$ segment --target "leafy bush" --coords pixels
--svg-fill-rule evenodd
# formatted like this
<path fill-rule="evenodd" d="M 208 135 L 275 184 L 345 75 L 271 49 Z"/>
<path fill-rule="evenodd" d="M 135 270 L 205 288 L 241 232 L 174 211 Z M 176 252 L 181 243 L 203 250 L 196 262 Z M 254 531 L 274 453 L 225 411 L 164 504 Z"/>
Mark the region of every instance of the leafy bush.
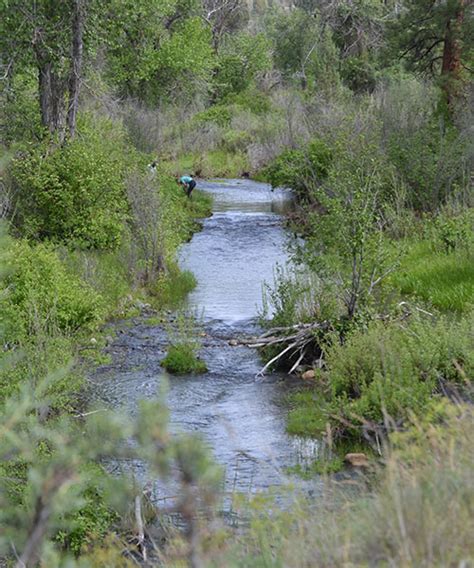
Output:
<path fill-rule="evenodd" d="M 435 211 L 456 194 L 468 178 L 466 167 L 469 160 L 469 154 L 472 150 L 468 140 L 464 139 L 457 129 L 449 125 L 445 127 L 433 116 L 431 120 L 420 126 L 415 132 L 407 133 L 393 132 L 388 142 L 388 155 L 409 188 L 408 199 L 411 206 L 418 210 Z"/>
<path fill-rule="evenodd" d="M 406 328 L 396 324 L 385 325 L 378 323 L 372 325 L 367 333 L 355 333 L 344 345 L 334 344 L 328 351 L 327 358 L 328 402 L 331 413 L 339 415 L 343 420 L 337 428 L 352 435 L 360 436 L 362 426 L 369 429 L 388 426 L 387 419 L 398 425 L 402 423 L 412 415 L 421 415 L 430 405 L 433 394 L 444 392 L 445 384 L 456 383 L 460 389 L 474 374 L 474 357 L 473 312 L 460 322 L 451 322 L 443 318 L 434 323 L 430 321 L 415 320 Z"/>
<path fill-rule="evenodd" d="M 102 317 L 101 298 L 91 288 L 69 273 L 52 247 L 46 244 L 31 245 L 24 241 L 18 241 L 12 245 L 7 255 L 6 263 L 11 269 L 4 282 L 5 290 L 0 299 L 0 320 L 5 329 L 6 341 L 15 342 L 39 333 L 53 335 L 59 332 L 70 334 L 97 323 Z"/>
<path fill-rule="evenodd" d="M 86 248 L 113 249 L 119 245 L 126 215 L 126 205 L 123 180 L 125 167 L 128 159 L 124 149 L 123 133 L 109 121 L 103 120 L 90 124 L 86 123 L 81 130 L 82 135 L 63 147 L 52 147 L 50 141 L 28 148 L 13 161 L 9 171 L 16 201 L 16 216 L 14 220 L 25 237 L 70 242 Z"/>
<path fill-rule="evenodd" d="M 78 510 L 69 515 L 70 530 L 60 530 L 55 537 L 55 541 L 76 555 L 83 553 L 95 545 L 101 543 L 113 524 L 119 520 L 117 513 L 108 504 L 104 496 L 104 490 L 101 485 L 106 481 L 106 475 L 99 467 L 93 464 L 88 465 L 84 468 L 85 486 L 81 495 L 83 504 Z"/>
<path fill-rule="evenodd" d="M 231 120 L 231 111 L 230 107 L 223 105 L 214 105 L 205 110 L 198 113 L 194 116 L 194 120 L 201 123 L 213 122 L 220 126 L 224 127 L 229 125 Z"/>
<path fill-rule="evenodd" d="M 286 150 L 275 159 L 264 171 L 264 175 L 269 182 L 275 187 L 280 186 L 292 188 L 301 200 L 309 200 L 311 189 L 315 187 L 327 176 L 332 159 L 332 153 L 329 147 L 321 140 L 314 140 L 304 148 L 296 150 L 294 149 Z"/>

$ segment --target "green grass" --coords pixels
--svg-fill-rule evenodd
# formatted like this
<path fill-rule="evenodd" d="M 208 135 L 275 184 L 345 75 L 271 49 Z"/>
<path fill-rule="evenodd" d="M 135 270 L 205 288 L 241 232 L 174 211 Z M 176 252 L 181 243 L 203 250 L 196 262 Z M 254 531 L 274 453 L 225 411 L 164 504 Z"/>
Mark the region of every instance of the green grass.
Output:
<path fill-rule="evenodd" d="M 289 434 L 315 437 L 324 432 L 328 419 L 324 412 L 324 402 L 315 389 L 310 388 L 290 395 L 288 398 L 290 408 L 287 420 L 287 430 Z"/>
<path fill-rule="evenodd" d="M 166 357 L 162 360 L 161 364 L 165 369 L 174 374 L 205 373 L 207 370 L 206 364 L 196 356 L 193 346 L 187 343 L 179 343 L 169 347 Z"/>
<path fill-rule="evenodd" d="M 179 306 L 190 291 L 191 292 L 195 287 L 197 282 L 191 271 L 181 271 L 176 265 L 171 267 L 167 275 L 159 279 L 152 288 L 151 293 L 153 295 L 152 302 L 155 308 L 175 308 Z"/>
<path fill-rule="evenodd" d="M 465 312 L 474 302 L 474 255 L 470 251 L 461 250 L 450 253 L 433 251 L 429 242 L 423 241 L 410 246 L 408 253 L 402 260 L 400 268 L 389 278 L 388 284 L 399 289 L 403 295 L 417 297 L 440 310 L 448 312 Z"/>

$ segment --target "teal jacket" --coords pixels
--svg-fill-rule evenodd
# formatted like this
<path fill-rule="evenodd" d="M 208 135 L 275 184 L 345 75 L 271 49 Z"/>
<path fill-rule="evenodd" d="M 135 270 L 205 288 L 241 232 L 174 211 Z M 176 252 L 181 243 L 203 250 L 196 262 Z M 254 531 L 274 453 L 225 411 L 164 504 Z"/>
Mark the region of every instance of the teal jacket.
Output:
<path fill-rule="evenodd" d="M 180 183 L 185 184 L 189 184 L 192 180 L 193 178 L 189 176 L 185 175 L 180 178 Z"/>

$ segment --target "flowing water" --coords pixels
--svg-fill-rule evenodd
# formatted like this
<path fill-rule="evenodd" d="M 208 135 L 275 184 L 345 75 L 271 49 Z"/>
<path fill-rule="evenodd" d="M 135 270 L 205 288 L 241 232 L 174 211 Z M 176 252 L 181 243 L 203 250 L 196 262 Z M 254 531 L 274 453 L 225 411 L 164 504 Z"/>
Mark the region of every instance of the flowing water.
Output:
<path fill-rule="evenodd" d="M 171 416 L 171 429 L 176 432 L 199 432 L 212 449 L 214 457 L 225 469 L 225 489 L 228 494 L 235 491 L 248 493 L 285 485 L 290 479 L 285 472 L 287 467 L 314 458 L 317 451 L 316 443 L 289 436 L 285 430 L 286 407 L 283 399 L 288 390 L 288 378 L 277 374 L 258 377 L 262 362 L 255 351 L 247 347 L 228 345 L 231 338 L 258 334 L 257 316 L 262 307 L 262 286 L 264 282 L 272 283 L 276 264 L 283 265 L 289 261 L 286 244 L 290 236 L 282 226 L 282 213 L 292 205 L 291 194 L 284 190 L 272 191 L 268 185 L 245 180 L 199 182 L 199 189 L 209 192 L 214 198 L 213 215 L 204 221 L 202 231 L 194 235 L 191 241 L 181 248 L 180 265 L 194 273 L 199 284 L 189 296 L 187 308 L 202 317 L 204 332 L 201 355 L 210 370 L 205 374 L 174 377 L 167 377 L 169 382 L 167 400 Z M 113 361 L 111 365 L 101 367 L 93 377 L 94 393 L 99 402 L 115 409 L 121 408 L 132 415 L 136 412 L 139 400 L 157 397 L 165 374 L 159 363 L 166 354 L 167 336 L 162 326 L 150 325 L 144 316 L 135 320 L 127 327 L 118 328 L 117 338 L 109 348 Z M 120 464 L 145 482 L 148 477 L 144 463 Z M 161 486 L 154 491 L 159 498 L 170 496 L 174 488 Z"/>

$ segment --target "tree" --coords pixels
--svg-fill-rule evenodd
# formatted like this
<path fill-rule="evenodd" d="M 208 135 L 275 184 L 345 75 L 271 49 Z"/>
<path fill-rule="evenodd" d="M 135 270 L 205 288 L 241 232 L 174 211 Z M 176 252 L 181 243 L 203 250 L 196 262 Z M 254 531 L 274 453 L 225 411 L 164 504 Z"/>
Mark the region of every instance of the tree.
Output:
<path fill-rule="evenodd" d="M 10 79 L 17 70 L 31 66 L 36 67 L 38 79 L 38 93 L 41 123 L 51 134 L 58 132 L 63 138 L 67 118 L 67 127 L 71 138 L 75 133 L 82 70 L 83 48 L 83 40 L 88 0 L 70 0 L 58 3 L 53 0 L 27 1 L 15 0 L 0 4 L 0 30 L 2 38 L 0 47 L 4 64 L 7 68 Z"/>
<path fill-rule="evenodd" d="M 108 78 L 111 83 L 116 86 L 122 95 L 135 97 L 150 104 L 167 97 L 176 99 L 177 91 L 188 96 L 194 96 L 198 87 L 209 78 L 213 67 L 212 38 L 211 31 L 200 16 L 200 10 L 195 0 L 112 0 L 108 14 L 104 14 L 105 24 L 102 34 L 106 47 Z"/>
<path fill-rule="evenodd" d="M 405 0 L 395 22 L 392 27 L 393 41 L 400 51 L 400 56 L 406 60 L 411 68 L 422 73 L 439 74 L 448 107 L 452 107 L 452 103 L 458 94 L 463 77 L 463 70 L 468 70 L 467 60 L 472 52 L 473 46 L 472 37 L 474 20 L 472 10 L 472 0 Z"/>
<path fill-rule="evenodd" d="M 211 27 L 213 48 L 217 53 L 223 38 L 226 33 L 235 32 L 245 19 L 245 15 L 247 11 L 245 6 L 242 0 L 203 0 L 203 12 L 202 16 L 205 22 Z"/>

